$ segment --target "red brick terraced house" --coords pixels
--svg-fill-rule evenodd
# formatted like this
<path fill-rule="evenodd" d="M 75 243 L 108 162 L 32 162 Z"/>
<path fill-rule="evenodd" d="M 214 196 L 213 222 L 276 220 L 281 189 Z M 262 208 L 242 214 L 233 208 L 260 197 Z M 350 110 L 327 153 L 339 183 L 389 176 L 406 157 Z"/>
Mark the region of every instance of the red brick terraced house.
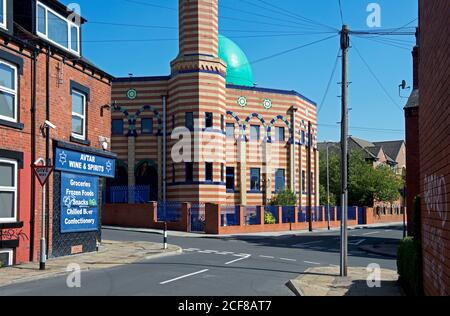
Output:
<path fill-rule="evenodd" d="M 116 108 L 112 115 L 112 150 L 118 154 L 116 177 L 109 185 L 117 187 L 149 186 L 151 191 L 146 196 L 148 201 L 158 201 L 166 197 L 168 201 L 199 203 L 209 202 L 221 205 L 265 205 L 280 190 L 289 189 L 297 194 L 299 205 L 318 205 L 318 176 L 317 125 L 316 103 L 297 92 L 256 87 L 253 80 L 252 69 L 244 53 L 234 42 L 218 34 L 218 0 L 179 0 L 179 54 L 171 63 L 171 72 L 170 76 L 118 78 L 113 81 L 112 98 Z M 191 132 L 192 152 L 182 152 L 183 160 L 176 157 L 181 138 L 173 135 L 184 130 Z M 131 194 L 128 202 L 132 204 L 135 195 Z M 163 134 L 164 121 L 167 129 L 165 138 Z M 166 142 L 166 157 L 162 147 Z"/>
<path fill-rule="evenodd" d="M 56 0 L 0 0 L 0 261 L 3 266 L 38 260 L 40 247 L 42 204 L 42 188 L 34 175 L 31 167 L 40 157 L 49 164 L 55 165 L 55 169 L 48 181 L 45 199 L 47 256 L 52 257 L 95 250 L 99 237 L 100 192 L 104 177 L 114 177 L 115 155 L 107 151 L 110 138 L 111 116 L 109 109 L 112 77 L 83 57 L 82 36 L 83 25 L 86 20 Z M 84 205 L 85 214 L 80 210 L 79 205 Z"/>

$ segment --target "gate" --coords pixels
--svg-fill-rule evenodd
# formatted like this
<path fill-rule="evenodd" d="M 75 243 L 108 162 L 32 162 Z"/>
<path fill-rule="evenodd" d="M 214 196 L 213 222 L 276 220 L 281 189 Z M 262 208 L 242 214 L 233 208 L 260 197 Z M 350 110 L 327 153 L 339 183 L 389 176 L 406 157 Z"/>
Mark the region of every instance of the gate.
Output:
<path fill-rule="evenodd" d="M 203 204 L 192 204 L 189 211 L 189 231 L 192 232 L 204 232 L 205 230 L 205 205 Z"/>
<path fill-rule="evenodd" d="M 358 207 L 358 225 L 360 225 L 365 224 L 364 213 L 364 208 L 362 207 Z"/>

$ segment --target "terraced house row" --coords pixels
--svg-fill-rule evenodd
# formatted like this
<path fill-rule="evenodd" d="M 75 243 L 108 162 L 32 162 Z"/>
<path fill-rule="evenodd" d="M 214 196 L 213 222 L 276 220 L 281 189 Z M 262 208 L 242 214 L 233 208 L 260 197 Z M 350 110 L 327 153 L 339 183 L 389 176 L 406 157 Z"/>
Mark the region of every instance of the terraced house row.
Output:
<path fill-rule="evenodd" d="M 316 103 L 297 92 L 256 87 L 250 63 L 243 52 L 234 42 L 218 33 L 218 0 L 179 0 L 179 54 L 171 63 L 171 72 L 169 76 L 116 78 L 113 82 L 112 93 L 114 108 L 112 115 L 112 149 L 118 156 L 116 178 L 107 182 L 111 191 L 127 188 L 129 194 L 124 199 L 130 203 L 162 200 L 197 203 L 211 202 L 222 205 L 264 205 L 279 191 L 289 189 L 298 195 L 298 205 L 318 205 L 318 177 L 317 122 Z"/>

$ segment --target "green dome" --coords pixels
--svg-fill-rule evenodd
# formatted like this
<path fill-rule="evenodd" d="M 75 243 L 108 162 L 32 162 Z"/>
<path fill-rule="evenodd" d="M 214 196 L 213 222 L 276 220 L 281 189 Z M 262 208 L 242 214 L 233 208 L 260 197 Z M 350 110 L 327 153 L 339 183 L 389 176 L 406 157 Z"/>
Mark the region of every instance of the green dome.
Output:
<path fill-rule="evenodd" d="M 240 47 L 235 43 L 229 39 L 219 34 L 219 56 L 227 65 L 227 73 L 226 80 L 227 84 L 230 84 L 254 87 L 253 74 L 252 69 L 247 57 Z"/>

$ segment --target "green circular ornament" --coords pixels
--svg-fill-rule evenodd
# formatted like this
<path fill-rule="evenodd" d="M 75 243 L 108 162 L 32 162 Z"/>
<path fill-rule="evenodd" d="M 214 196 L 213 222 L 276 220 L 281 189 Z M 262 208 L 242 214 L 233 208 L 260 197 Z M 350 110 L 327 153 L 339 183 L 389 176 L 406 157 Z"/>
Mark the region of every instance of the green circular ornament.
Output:
<path fill-rule="evenodd" d="M 263 104 L 264 108 L 267 109 L 267 110 L 272 108 L 272 101 L 269 99 L 264 99 Z"/>
<path fill-rule="evenodd" d="M 137 91 L 134 89 L 129 89 L 127 92 L 127 98 L 131 100 L 132 100 L 136 99 L 137 95 Z"/>
<path fill-rule="evenodd" d="M 239 106 L 243 107 L 247 106 L 247 98 L 242 96 L 240 97 L 239 97 L 237 101 L 238 105 L 241 105 Z"/>

